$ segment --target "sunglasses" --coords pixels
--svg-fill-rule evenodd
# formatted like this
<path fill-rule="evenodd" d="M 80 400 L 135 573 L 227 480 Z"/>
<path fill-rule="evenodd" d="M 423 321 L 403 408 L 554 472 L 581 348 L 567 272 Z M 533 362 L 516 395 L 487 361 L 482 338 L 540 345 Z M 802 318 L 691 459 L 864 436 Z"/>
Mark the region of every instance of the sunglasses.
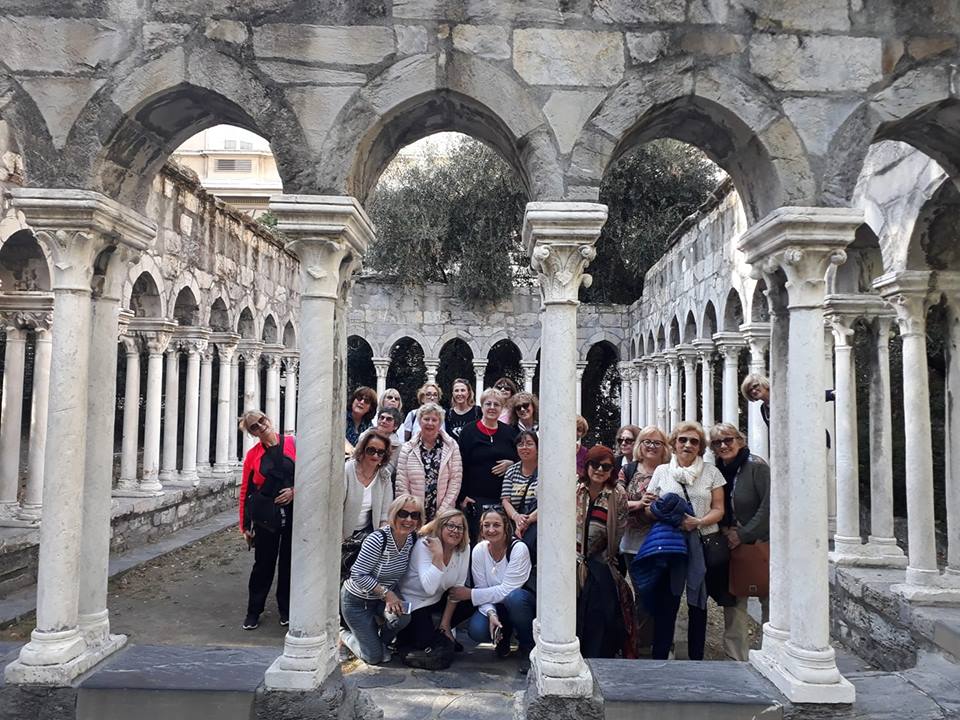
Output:
<path fill-rule="evenodd" d="M 371 404 L 370 403 L 369 399 L 365 397 L 358 397 L 354 399 L 354 402 L 358 402 L 367 405 Z"/>
<path fill-rule="evenodd" d="M 628 436 L 624 436 L 616 439 L 617 444 L 630 444 L 635 442 L 635 438 Z"/>
<path fill-rule="evenodd" d="M 396 517 L 401 520 L 410 519 L 417 521 L 421 520 L 421 511 L 406 511 L 405 509 L 401 509 L 397 511 Z"/>
<path fill-rule="evenodd" d="M 736 437 L 727 437 L 723 438 L 719 438 L 711 442 L 712 447 L 732 446 L 736 443 L 737 439 Z"/>
<path fill-rule="evenodd" d="M 700 439 L 697 437 L 693 437 L 681 436 L 677 438 L 677 444 L 685 444 L 695 446 L 700 446 Z"/>
<path fill-rule="evenodd" d="M 531 408 L 529 403 L 524 403 L 516 406 L 517 411 L 525 411 Z"/>
<path fill-rule="evenodd" d="M 364 450 L 364 454 L 369 457 L 384 457 L 386 453 L 386 450 L 372 447 L 368 445 Z"/>
<path fill-rule="evenodd" d="M 267 422 L 266 418 L 262 418 L 248 426 L 248 432 L 259 432 L 263 430 L 267 427 Z"/>
<path fill-rule="evenodd" d="M 614 464 L 610 463 L 600 463 L 592 461 L 588 463 L 588 466 L 596 470 L 599 470 L 605 472 L 612 470 Z"/>
<path fill-rule="evenodd" d="M 507 391 L 512 392 L 512 389 L 508 386 L 502 385 L 498 385 L 494 388 L 500 391 Z"/>

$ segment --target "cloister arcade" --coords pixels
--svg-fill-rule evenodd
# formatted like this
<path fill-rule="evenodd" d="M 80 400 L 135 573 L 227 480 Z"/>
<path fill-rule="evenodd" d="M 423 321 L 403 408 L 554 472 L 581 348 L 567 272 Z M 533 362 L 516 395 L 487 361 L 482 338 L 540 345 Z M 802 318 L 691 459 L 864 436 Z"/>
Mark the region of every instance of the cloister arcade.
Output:
<path fill-rule="evenodd" d="M 947 399 L 960 387 L 960 279 L 954 221 L 958 123 L 954 76 L 960 19 L 950 3 L 823 1 L 812 14 L 803 3 L 599 2 L 294 4 L 163 2 L 141 9 L 128 4 L 87 4 L 66 18 L 0 14 L 0 38 L 9 50 L 2 69 L 3 198 L 0 260 L 16 260 L 13 283 L 4 269 L 2 303 L 14 303 L 5 346 L 5 410 L 14 422 L 27 342 L 34 348 L 30 448 L 44 440 L 43 471 L 28 458 L 34 481 L 16 514 L 33 522 L 42 478 L 37 628 L 5 675 L 9 683 L 65 685 L 124 644 L 111 630 L 106 593 L 117 339 L 123 337 L 124 405 L 144 402 L 143 434 L 124 413 L 120 492 L 150 493 L 231 464 L 241 451 L 231 422 L 243 407 L 263 405 L 298 435 L 293 599 L 284 651 L 265 675 L 268 690 L 307 690 L 341 682 L 336 657 L 339 544 L 323 529 L 339 522 L 348 334 L 365 338 L 379 383 L 384 360 L 403 336 L 420 343 L 428 377 L 448 339 L 425 330 L 444 323 L 421 306 L 423 335 L 391 326 L 384 338 L 362 328 L 355 276 L 374 231 L 362 205 L 386 164 L 402 145 L 440 130 L 459 130 L 487 142 L 516 168 L 529 195 L 522 233 L 539 285 L 522 300 L 540 328 L 519 336 L 510 331 L 513 315 L 465 331 L 475 371 L 497 341 L 515 342 L 526 382 L 539 350 L 542 475 L 563 476 L 573 464 L 578 366 L 597 342 L 619 350 L 623 417 L 668 426 L 686 416 L 739 421 L 736 385 L 744 367 L 770 370 L 772 413 L 769 435 L 751 407 L 746 422 L 752 446 L 768 449 L 773 484 L 770 619 L 751 662 L 793 702 L 850 703 L 855 689 L 838 671 L 829 626 L 828 500 L 836 494 L 836 561 L 903 564 L 891 527 L 886 337 L 895 321 L 902 345 L 908 535 L 900 596 L 916 604 L 960 601 L 958 402 L 946 402 L 947 569 L 938 565 L 934 523 L 934 480 L 925 330 L 928 308 L 942 301 L 948 321 Z M 645 296 L 609 324 L 577 303 L 606 213 L 596 196 L 606 168 L 638 143 L 667 136 L 699 147 L 729 174 L 734 188 L 650 271 Z M 285 247 L 235 225 L 197 228 L 186 212 L 172 217 L 166 157 L 186 138 L 219 122 L 239 125 L 270 139 L 285 191 L 270 201 Z M 538 612 L 528 717 L 590 695 L 594 682 L 575 635 L 574 516 L 567 485 L 543 484 L 539 510 L 557 543 L 540 549 Z M 850 331 L 857 320 L 876 333 L 876 379 L 871 388 L 871 540 L 861 541 L 856 466 Z M 830 489 L 827 454 L 810 450 L 826 428 L 836 440 L 836 491 Z M 20 434 L 6 431 L 2 499 L 12 515 L 9 451 Z M 836 386 L 836 424 L 827 421 L 823 389 Z M 826 317 L 834 340 L 835 381 L 828 382 Z"/>

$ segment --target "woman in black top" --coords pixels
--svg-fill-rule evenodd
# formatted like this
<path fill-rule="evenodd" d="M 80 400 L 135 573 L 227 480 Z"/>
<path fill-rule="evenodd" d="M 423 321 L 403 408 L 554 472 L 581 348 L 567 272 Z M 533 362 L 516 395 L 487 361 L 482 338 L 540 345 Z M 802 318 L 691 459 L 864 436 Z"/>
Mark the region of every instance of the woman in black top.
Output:
<path fill-rule="evenodd" d="M 517 433 L 517 429 L 497 420 L 502 411 L 502 400 L 499 392 L 492 388 L 484 391 L 480 398 L 482 418 L 475 423 L 464 426 L 459 439 L 460 451 L 463 464 L 463 479 L 457 504 L 465 513 L 474 543 L 479 537 L 479 521 L 484 509 L 500 504 L 504 472 L 519 459 L 514 442 Z"/>
<path fill-rule="evenodd" d="M 452 398 L 451 407 L 446 411 L 445 426 L 446 433 L 458 441 L 463 427 L 473 424 L 480 420 L 482 414 L 480 409 L 475 403 L 474 391 L 468 380 L 462 378 L 458 378 L 453 381 L 451 394 Z"/>

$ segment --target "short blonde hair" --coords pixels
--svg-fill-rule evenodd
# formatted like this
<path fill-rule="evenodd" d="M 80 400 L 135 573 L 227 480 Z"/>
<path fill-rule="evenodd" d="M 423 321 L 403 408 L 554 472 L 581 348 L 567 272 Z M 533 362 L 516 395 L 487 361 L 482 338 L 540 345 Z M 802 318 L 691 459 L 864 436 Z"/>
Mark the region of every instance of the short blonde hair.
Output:
<path fill-rule="evenodd" d="M 749 373 L 744 379 L 740 387 L 741 395 L 748 401 L 752 401 L 750 394 L 750 389 L 755 385 L 765 390 L 769 391 L 770 387 L 768 378 L 762 374 L 756 373 Z"/>
<path fill-rule="evenodd" d="M 640 461 L 642 449 L 642 440 L 647 439 L 655 439 L 661 441 L 663 444 L 661 452 L 660 464 L 665 464 L 669 462 L 671 454 L 670 444 L 667 436 L 658 426 L 650 425 L 640 429 L 636 439 L 633 457 L 633 461 Z"/>
<path fill-rule="evenodd" d="M 416 496 L 409 494 L 400 494 L 392 501 L 388 508 L 388 516 L 389 524 L 392 526 L 396 520 L 398 512 L 407 504 L 411 504 L 415 505 L 418 512 L 420 512 L 421 519 L 418 523 L 417 529 L 419 530 L 423 522 L 423 514 L 424 510 L 422 501 Z"/>
<path fill-rule="evenodd" d="M 398 389 L 394 388 L 387 388 L 381 396 L 379 400 L 379 406 L 382 410 L 384 405 L 384 401 L 388 393 L 396 394 L 397 399 L 399 400 L 399 404 L 397 407 L 398 410 L 402 411 L 403 404 L 402 397 Z"/>
<path fill-rule="evenodd" d="M 707 442 L 703 428 L 700 423 L 691 421 L 682 421 L 673 428 L 669 438 L 669 442 L 671 450 L 675 449 L 677 439 L 681 433 L 692 432 L 696 433 L 700 439 L 699 451 L 699 455 L 703 456 L 706 450 Z"/>
<path fill-rule="evenodd" d="M 434 382 L 427 382 L 418 389 L 416 394 L 418 403 L 423 403 L 426 392 L 428 388 L 434 388 L 437 393 L 436 403 L 443 399 L 443 394 L 442 390 L 438 384 Z"/>
<path fill-rule="evenodd" d="M 710 440 L 711 442 L 717 440 L 720 435 L 724 433 L 732 434 L 740 441 L 746 442 L 746 438 L 740 430 L 733 424 L 725 422 L 713 424 L 709 431 Z"/>
<path fill-rule="evenodd" d="M 479 405 L 483 405 L 486 400 L 492 398 L 496 399 L 502 408 L 504 403 L 500 392 L 494 388 L 486 388 L 481 394 L 478 401 Z"/>
<path fill-rule="evenodd" d="M 425 414 L 434 414 L 439 416 L 442 422 L 445 416 L 445 412 L 441 406 L 434 402 L 428 402 L 421 405 L 417 410 L 417 416 L 418 422 Z"/>
<path fill-rule="evenodd" d="M 581 435 L 586 435 L 590 428 L 589 424 L 585 418 L 581 415 L 577 415 L 576 420 L 576 431 Z"/>
<path fill-rule="evenodd" d="M 463 512 L 456 508 L 446 508 L 439 511 L 433 520 L 425 525 L 423 525 L 418 533 L 420 537 L 435 537 L 440 538 L 441 533 L 444 526 L 451 518 L 458 517 L 462 520 L 464 529 L 459 543 L 456 547 L 457 551 L 465 551 L 469 546 L 470 542 L 469 525 Z"/>
<path fill-rule="evenodd" d="M 257 410 L 246 410 L 239 420 L 239 427 L 242 431 L 247 432 L 250 426 L 258 422 L 263 418 L 269 419 L 264 412 Z"/>
<path fill-rule="evenodd" d="M 511 414 L 511 420 L 514 424 L 518 421 L 518 417 L 516 413 L 516 406 L 526 403 L 530 404 L 533 414 L 533 419 L 536 423 L 539 418 L 539 404 L 537 396 L 531 393 L 525 391 L 521 391 L 512 396 L 508 402 Z"/>

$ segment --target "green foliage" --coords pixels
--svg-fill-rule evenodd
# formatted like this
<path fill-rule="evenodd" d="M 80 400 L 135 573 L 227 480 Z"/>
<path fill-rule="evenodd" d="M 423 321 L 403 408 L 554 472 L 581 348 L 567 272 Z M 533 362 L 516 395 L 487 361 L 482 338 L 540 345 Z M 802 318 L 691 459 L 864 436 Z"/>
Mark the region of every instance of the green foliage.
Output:
<path fill-rule="evenodd" d="M 261 214 L 256 219 L 259 224 L 272 230 L 275 230 L 278 224 L 278 218 L 273 212 L 268 210 Z"/>
<path fill-rule="evenodd" d="M 666 253 L 668 237 L 684 218 L 693 213 L 707 199 L 718 183 L 716 168 L 694 147 L 671 140 L 663 140 L 645 144 L 623 158 L 608 171 L 600 188 L 600 201 L 609 206 L 609 216 L 597 244 L 597 256 L 588 269 L 594 280 L 592 286 L 582 292 L 581 299 L 590 302 L 612 302 L 630 304 L 642 293 L 644 273 Z"/>
<path fill-rule="evenodd" d="M 369 252 L 369 267 L 408 286 L 432 281 L 449 283 L 464 301 L 479 303 L 496 301 L 509 294 L 513 285 L 528 280 L 528 260 L 523 254 L 519 238 L 526 198 L 523 188 L 512 169 L 492 150 L 479 141 L 464 139 L 442 154 L 427 158 L 427 162 L 410 163 L 388 173 L 379 183 L 368 204 L 368 212 L 379 230 Z"/>

